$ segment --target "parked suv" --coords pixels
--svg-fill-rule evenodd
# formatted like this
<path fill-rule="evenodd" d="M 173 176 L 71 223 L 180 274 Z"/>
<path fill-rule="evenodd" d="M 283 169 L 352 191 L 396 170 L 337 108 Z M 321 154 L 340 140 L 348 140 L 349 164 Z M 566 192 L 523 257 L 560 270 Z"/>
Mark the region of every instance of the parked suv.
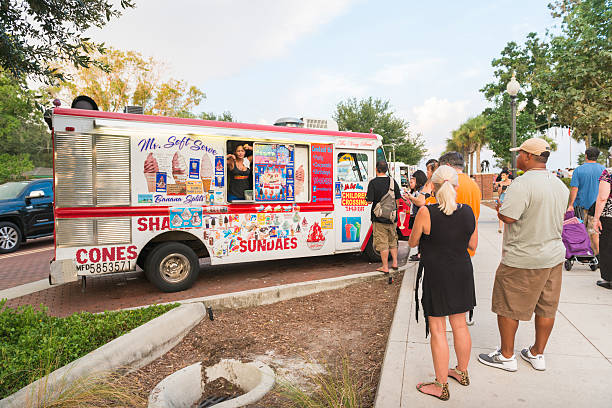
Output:
<path fill-rule="evenodd" d="M 16 251 L 22 243 L 29 239 L 53 235 L 54 228 L 52 179 L 43 179 L 33 181 L 11 182 L 0 185 L 0 254 Z"/>

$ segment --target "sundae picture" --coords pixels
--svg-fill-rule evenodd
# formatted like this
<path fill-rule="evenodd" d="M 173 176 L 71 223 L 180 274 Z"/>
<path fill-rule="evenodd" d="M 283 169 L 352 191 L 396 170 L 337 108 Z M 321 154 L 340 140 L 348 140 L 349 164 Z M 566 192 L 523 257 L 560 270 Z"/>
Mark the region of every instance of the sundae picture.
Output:
<path fill-rule="evenodd" d="M 176 215 L 172 218 L 172 223 L 174 227 L 178 227 L 182 226 L 183 222 L 183 220 L 178 214 L 174 214 Z"/>
<path fill-rule="evenodd" d="M 185 159 L 176 151 L 172 159 L 172 174 L 174 179 L 176 183 L 184 183 L 187 178 L 187 171 Z"/>
<path fill-rule="evenodd" d="M 159 170 L 158 162 L 153 155 L 153 153 L 149 153 L 147 157 L 144 162 L 144 175 L 147 183 L 148 191 L 151 192 L 156 192 L 156 174 Z"/>
<path fill-rule="evenodd" d="M 201 162 L 200 173 L 200 177 L 203 184 L 203 191 L 207 193 L 210 189 L 214 174 L 213 164 L 208 154 L 205 154 L 202 158 Z"/>
<path fill-rule="evenodd" d="M 309 249 L 314 250 L 319 250 L 324 246 L 325 242 L 325 237 L 320 226 L 316 221 L 311 227 L 308 234 L 307 241 L 307 245 Z"/>

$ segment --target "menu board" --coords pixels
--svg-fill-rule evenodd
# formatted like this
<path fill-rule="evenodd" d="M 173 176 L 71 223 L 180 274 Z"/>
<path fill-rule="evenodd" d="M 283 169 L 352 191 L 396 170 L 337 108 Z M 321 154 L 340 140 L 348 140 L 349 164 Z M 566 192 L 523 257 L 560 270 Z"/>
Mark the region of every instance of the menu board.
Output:
<path fill-rule="evenodd" d="M 312 179 L 312 202 L 321 203 L 331 203 L 333 200 L 333 193 L 334 189 L 332 172 L 333 173 L 332 165 L 333 161 L 333 146 L 330 144 L 311 144 L 311 151 Z"/>
<path fill-rule="evenodd" d="M 255 188 L 254 195 L 255 201 L 294 201 L 295 194 L 294 153 L 294 146 L 283 144 L 255 144 L 253 150 L 253 165 Z"/>

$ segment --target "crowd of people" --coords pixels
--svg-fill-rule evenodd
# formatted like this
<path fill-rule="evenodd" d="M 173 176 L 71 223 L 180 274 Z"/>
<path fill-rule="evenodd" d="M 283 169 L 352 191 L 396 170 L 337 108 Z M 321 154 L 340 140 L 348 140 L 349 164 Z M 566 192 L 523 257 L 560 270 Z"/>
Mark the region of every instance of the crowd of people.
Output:
<path fill-rule="evenodd" d="M 520 351 L 519 356 L 537 370 L 546 370 L 544 351 L 553 328 L 561 290 L 562 272 L 566 251 L 562 236 L 566 211 L 575 211 L 587 226 L 602 278 L 597 285 L 612 290 L 612 170 L 596 164 L 600 151 L 591 147 L 585 152 L 586 162 L 573 171 L 570 192 L 558 176 L 558 172 L 548 170 L 546 166 L 551 150 L 545 139 L 531 138 L 513 151 L 519 152 L 516 161 L 520 176 L 515 177 L 508 169 L 503 169 L 494 185 L 499 197 L 496 203 L 499 232 L 503 232 L 502 257 L 496 272 L 492 295 L 492 312 L 496 314 L 501 346 L 489 353 L 480 354 L 477 359 L 482 364 L 507 371 L 517 371 L 517 357 L 514 352 L 515 335 L 520 321 L 530 321 L 535 313 L 535 339 Z M 471 353 L 471 339 L 469 329 L 476 300 L 472 260 L 478 245 L 478 223 L 481 194 L 477 184 L 463 172 L 464 160 L 459 152 L 451 152 L 427 162 L 427 173 L 419 170 L 412 174 L 408 191 L 404 192 L 387 175 L 386 162 L 377 162 L 377 177 L 369 183 L 366 199 L 372 206 L 374 246 L 381 253 L 383 265 L 379 270 L 386 273 L 397 267 L 396 213 L 382 210 L 392 202 L 397 205 L 400 197 L 412 204 L 409 245 L 419 250 L 410 260 L 419 262 L 415 294 L 417 317 L 421 305 L 430 341 L 435 375 L 434 381 L 417 384 L 417 391 L 445 400 L 450 399 L 449 376 L 463 386 L 469 385 L 468 367 Z M 457 365 L 449 369 L 449 349 L 446 336 L 447 318 L 452 329 Z M 422 276 L 422 299 L 418 300 L 419 283 Z M 388 267 L 388 253 L 392 255 L 392 267 Z"/>

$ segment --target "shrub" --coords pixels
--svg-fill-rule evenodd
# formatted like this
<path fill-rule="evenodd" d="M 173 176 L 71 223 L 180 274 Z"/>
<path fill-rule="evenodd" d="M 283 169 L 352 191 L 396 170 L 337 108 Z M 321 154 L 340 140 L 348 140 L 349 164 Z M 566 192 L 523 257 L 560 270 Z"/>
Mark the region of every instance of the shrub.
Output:
<path fill-rule="evenodd" d="M 568 188 L 569 190 L 570 186 L 571 179 L 572 178 L 565 177 L 561 178 L 561 179 Z"/>
<path fill-rule="evenodd" d="M 29 305 L 13 309 L 5 307 L 6 300 L 1 300 L 0 305 L 0 399 L 12 394 L 33 381 L 79 358 L 114 339 L 177 306 L 179 304 L 159 305 L 138 309 L 94 314 L 86 312 L 77 313 L 64 318 L 50 316 L 46 307 L 42 306 L 38 310 Z"/>
<path fill-rule="evenodd" d="M 306 377 L 313 389 L 307 390 L 294 383 L 285 379 L 280 380 L 278 386 L 279 389 L 278 394 L 291 402 L 292 406 L 302 408 L 359 408 L 363 406 L 362 401 L 364 393 L 363 386 L 358 380 L 357 375 L 351 367 L 349 358 L 345 356 L 340 363 L 332 366 L 325 364 L 324 368 L 324 372 L 315 372 L 307 373 Z"/>

